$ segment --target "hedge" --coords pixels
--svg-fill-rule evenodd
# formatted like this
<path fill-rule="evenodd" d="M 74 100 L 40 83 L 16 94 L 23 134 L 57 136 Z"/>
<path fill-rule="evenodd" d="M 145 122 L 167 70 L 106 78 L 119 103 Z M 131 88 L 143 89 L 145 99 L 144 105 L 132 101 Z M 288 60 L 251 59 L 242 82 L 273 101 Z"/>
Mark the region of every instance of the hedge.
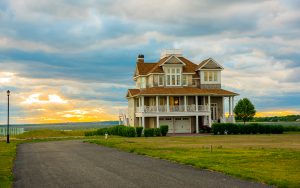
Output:
<path fill-rule="evenodd" d="M 212 125 L 212 130 L 215 135 L 220 134 L 265 134 L 282 134 L 284 130 L 283 126 L 281 125 L 267 125 L 254 123 L 245 125 L 240 124 L 228 123 L 216 123 Z"/>
<path fill-rule="evenodd" d="M 168 132 L 168 125 L 161 125 L 160 128 L 161 134 L 162 136 L 166 136 Z"/>
<path fill-rule="evenodd" d="M 110 135 L 115 135 L 127 137 L 135 137 L 136 135 L 136 131 L 134 127 L 130 127 L 119 125 L 120 126 L 115 126 L 107 128 L 102 128 L 98 129 L 95 131 L 85 132 L 85 136 L 103 135 L 106 133 Z"/>
<path fill-rule="evenodd" d="M 136 133 L 137 137 L 141 137 L 143 129 L 143 127 L 136 127 L 135 130 L 136 128 Z"/>

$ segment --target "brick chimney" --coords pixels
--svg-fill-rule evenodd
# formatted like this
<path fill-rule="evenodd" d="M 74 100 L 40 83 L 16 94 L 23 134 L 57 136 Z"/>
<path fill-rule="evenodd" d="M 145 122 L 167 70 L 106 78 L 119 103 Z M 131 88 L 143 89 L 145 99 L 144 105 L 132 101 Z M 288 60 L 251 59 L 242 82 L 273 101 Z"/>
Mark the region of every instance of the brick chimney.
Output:
<path fill-rule="evenodd" d="M 143 54 L 139 54 L 137 58 L 137 62 L 145 63 L 144 62 L 144 55 Z"/>

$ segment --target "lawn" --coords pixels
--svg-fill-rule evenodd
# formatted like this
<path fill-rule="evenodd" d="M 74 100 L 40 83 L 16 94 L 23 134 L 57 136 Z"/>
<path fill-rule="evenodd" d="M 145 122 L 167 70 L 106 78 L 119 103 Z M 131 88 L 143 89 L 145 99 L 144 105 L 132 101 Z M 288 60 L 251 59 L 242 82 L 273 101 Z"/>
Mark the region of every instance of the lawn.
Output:
<path fill-rule="evenodd" d="M 84 132 L 87 131 L 91 131 L 89 130 L 75 130 L 71 131 L 49 130 L 34 130 L 24 133 L 24 134 L 13 137 L 11 137 L 11 141 L 9 145 L 6 142 L 6 137 L 0 137 L 0 188 L 9 188 L 12 186 L 13 176 L 12 172 L 13 164 L 16 154 L 16 148 L 18 144 L 26 142 L 36 142 L 56 140 L 79 139 L 85 138 L 84 137 Z"/>
<path fill-rule="evenodd" d="M 168 137 L 136 138 L 110 137 L 107 141 L 102 137 L 97 139 L 89 140 L 89 142 L 117 148 L 126 151 L 149 156 L 156 157 L 173 161 L 180 163 L 194 166 L 198 168 L 214 170 L 245 179 L 253 180 L 264 183 L 281 187 L 300 187 L 300 134 L 284 134 L 280 135 L 235 135 L 213 136 L 214 135 L 191 137 Z"/>

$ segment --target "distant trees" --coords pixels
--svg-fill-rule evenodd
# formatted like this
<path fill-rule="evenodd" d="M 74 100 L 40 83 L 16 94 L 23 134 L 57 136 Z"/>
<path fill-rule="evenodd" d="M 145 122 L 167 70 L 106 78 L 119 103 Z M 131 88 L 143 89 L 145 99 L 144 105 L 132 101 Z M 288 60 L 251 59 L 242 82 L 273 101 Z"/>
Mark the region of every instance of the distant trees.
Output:
<path fill-rule="evenodd" d="M 244 99 L 240 99 L 234 109 L 235 116 L 237 120 L 241 120 L 244 122 L 244 126 L 246 121 L 250 121 L 254 116 L 256 112 L 254 105 L 251 102 L 248 98 L 242 98 Z"/>

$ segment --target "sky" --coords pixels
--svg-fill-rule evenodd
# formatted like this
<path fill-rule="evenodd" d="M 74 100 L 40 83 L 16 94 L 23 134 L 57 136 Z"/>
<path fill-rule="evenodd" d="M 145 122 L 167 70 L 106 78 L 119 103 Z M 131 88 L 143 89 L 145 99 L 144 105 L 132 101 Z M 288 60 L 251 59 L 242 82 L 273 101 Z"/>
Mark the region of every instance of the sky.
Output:
<path fill-rule="evenodd" d="M 0 124 L 6 122 L 6 109 L 7 101 L 6 90 L 11 90 L 11 123 L 43 123 L 116 120 L 119 112 L 126 109 L 127 103 L 125 96 L 128 88 L 134 88 L 133 75 L 138 54 L 144 54 L 146 62 L 158 61 L 163 49 L 183 49 L 183 55 L 197 64 L 210 56 L 226 68 L 222 73 L 222 87 L 240 94 L 235 100 L 246 97 L 253 102 L 260 116 L 300 114 L 300 0 L 254 0 L 250 1 L 226 0 L 168 0 L 164 1 L 158 0 L 145 1 L 141 0 L 59 0 L 55 1 L 49 0 L 0 0 L 0 92 Z"/>

